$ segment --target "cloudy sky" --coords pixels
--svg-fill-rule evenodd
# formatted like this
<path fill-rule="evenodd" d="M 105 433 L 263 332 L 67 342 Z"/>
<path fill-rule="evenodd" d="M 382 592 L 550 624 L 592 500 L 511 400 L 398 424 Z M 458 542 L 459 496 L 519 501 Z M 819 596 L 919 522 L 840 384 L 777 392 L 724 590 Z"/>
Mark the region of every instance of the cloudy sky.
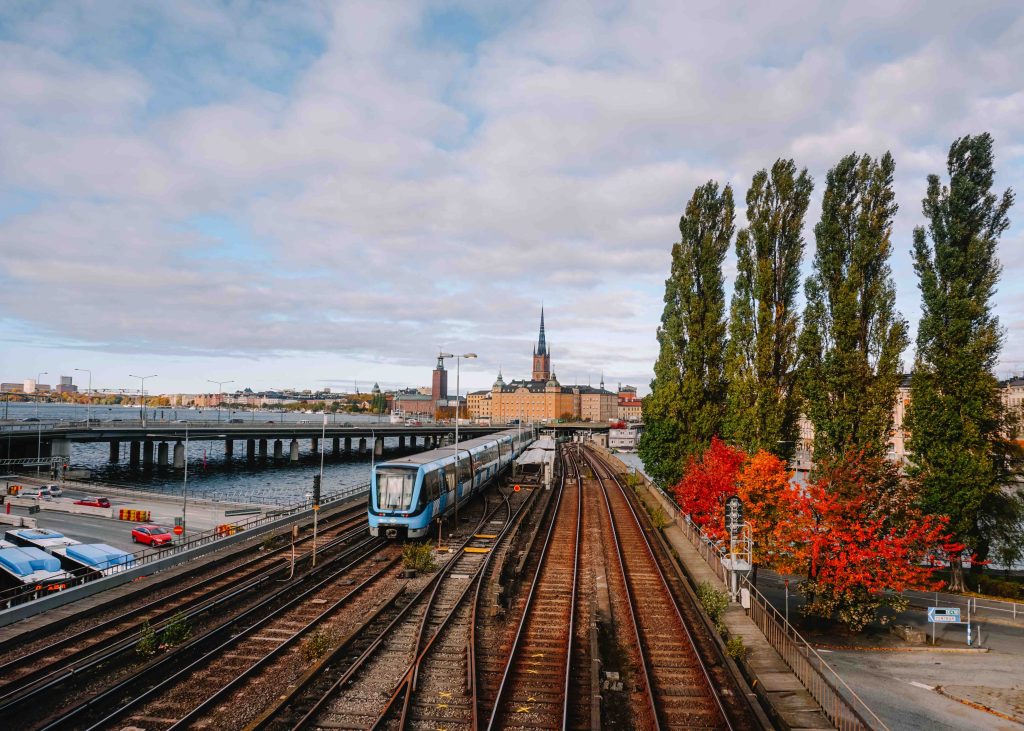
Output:
<path fill-rule="evenodd" d="M 817 183 L 808 226 L 808 262 L 825 171 L 846 152 L 894 153 L 900 206 L 895 238 L 898 305 L 915 329 L 920 306 L 908 250 L 928 172 L 942 172 L 949 143 L 959 135 L 990 130 L 997 140 L 998 185 L 1024 191 L 1024 6 L 1017 2 L 781 2 L 765 3 L 677 2 L 236 2 L 8 1 L 0 5 L 0 378 L 8 381 L 90 367 L 96 386 L 131 386 L 130 374 L 159 374 L 147 391 L 213 391 L 206 379 L 229 379 L 252 388 L 350 386 L 355 379 L 391 385 L 426 385 L 437 348 L 481 354 L 463 372 L 462 387 L 487 387 L 501 366 L 507 378 L 526 375 L 542 299 L 559 380 L 648 384 L 664 282 L 681 212 L 694 187 L 710 178 L 733 184 L 741 202 L 753 172 L 783 155 L 808 168 Z M 1005 271 L 996 306 L 1008 334 L 1000 374 L 1024 370 L 1024 201 L 1000 249 Z"/>

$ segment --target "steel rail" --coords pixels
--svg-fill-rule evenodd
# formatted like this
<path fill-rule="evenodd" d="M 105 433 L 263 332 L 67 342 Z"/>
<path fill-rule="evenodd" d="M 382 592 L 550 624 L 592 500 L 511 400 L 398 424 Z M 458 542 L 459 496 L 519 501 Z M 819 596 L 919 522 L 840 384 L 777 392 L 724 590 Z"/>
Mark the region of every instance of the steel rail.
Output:
<path fill-rule="evenodd" d="M 456 562 L 452 559 L 439 571 L 414 595 L 410 601 L 348 668 L 313 704 L 311 708 L 292 726 L 292 731 L 298 731 L 308 726 L 334 696 L 340 688 L 344 687 L 365 665 L 392 632 L 419 603 L 447 574 Z M 478 525 L 458 548 L 460 552 L 474 539 L 474 535 L 492 516 L 501 507 L 499 506 L 489 513 L 485 513 Z"/>
<path fill-rule="evenodd" d="M 561 508 L 561 499 L 564 491 L 565 475 L 564 465 L 566 461 L 564 454 L 560 453 L 560 461 L 562 465 L 559 494 L 542 550 L 526 600 L 523 611 L 488 721 L 487 729 L 496 729 L 502 704 L 508 694 L 512 669 L 521 646 L 524 631 L 530 617 L 543 569 L 546 565 L 552 538 Z M 576 570 L 578 566 L 580 531 L 582 512 L 582 495 L 579 477 L 578 466 L 573 463 L 577 476 L 577 510 L 576 533 L 574 541 L 574 567 L 572 579 L 573 588 L 569 610 L 571 623 L 575 615 L 576 588 L 577 582 Z M 563 682 L 562 717 L 562 728 L 566 725 L 569 699 L 567 690 L 570 681 L 572 640 L 571 634 L 567 640 L 565 677 Z"/>
<path fill-rule="evenodd" d="M 527 507 L 533 502 L 535 490 L 513 512 L 508 495 L 503 496 L 505 506 L 509 514 L 504 526 L 494 539 L 486 556 L 437 628 L 410 665 L 409 669 L 392 694 L 387 705 L 372 728 L 381 728 L 396 705 L 398 697 L 402 697 L 402 709 L 399 719 L 399 729 L 405 729 L 408 724 L 410 708 L 417 691 L 420 672 L 427 657 L 436 642 L 451 625 L 453 619 L 472 589 L 474 593 L 474 601 L 470 618 L 470 628 L 476 621 L 476 604 L 482 584 L 496 550 L 505 540 L 513 528 L 525 513 Z M 467 685 L 471 699 L 475 703 L 472 660 L 472 649 L 467 646 Z M 426 627 L 430 606 L 421 622 L 421 634 L 416 641 L 418 646 L 422 640 L 422 629 Z"/>
<path fill-rule="evenodd" d="M 61 684 L 110 659 L 131 648 L 141 637 L 142 625 L 136 624 L 130 634 L 115 634 L 20 677 L 6 687 L 9 691 L 0 696 L 0 713 L 7 712 L 49 692 Z M 208 613 L 263 584 L 287 568 L 287 563 L 276 562 L 267 567 L 244 577 L 223 587 L 224 591 L 210 597 L 197 597 L 198 607 L 191 601 L 169 609 L 157 625 L 151 627 L 158 632 L 172 621 L 175 615 L 185 609 L 190 609 L 184 616 L 190 620 Z M 32 658 L 44 657 L 55 649 L 67 648 L 72 641 L 90 633 L 85 631 L 13 661 L 8 665 L 23 666 Z M 365 527 L 358 527 L 331 541 L 323 550 L 331 550 L 363 532 Z M 152 607 L 153 602 L 107 621 L 104 626 L 113 626 L 126 617 L 138 614 Z M 229 570 L 198 584 L 192 585 L 180 593 L 188 593 L 231 572 Z"/>
<path fill-rule="evenodd" d="M 591 464 L 599 464 L 615 484 L 629 509 L 631 515 L 646 548 L 648 557 L 655 569 L 656 574 L 683 631 L 712 698 L 726 727 L 733 730 L 733 725 L 712 680 L 706 664 L 701 656 L 691 630 L 683 617 L 676 599 L 663 572 L 637 513 L 631 502 L 625 489 L 613 470 L 601 459 L 595 455 Z M 655 713 L 655 722 L 661 727 Z M 618 531 L 616 530 L 616 541 L 618 544 Z M 644 662 L 645 674 L 647 673 L 647 666 Z M 642 644 L 638 650 L 643 653 Z M 628 577 L 628 573 L 624 573 L 624 578 Z M 599 479 L 603 488 L 603 480 Z M 599 474 L 595 469 L 595 475 Z M 650 692 L 653 693 L 653 685 Z"/>
<path fill-rule="evenodd" d="M 18 689 L 12 693 L 0 693 L 0 711 L 7 699 L 25 690 L 26 686 L 52 674 L 54 665 L 61 662 L 66 666 L 88 657 L 102 647 L 110 637 L 97 638 L 99 634 L 115 629 L 118 625 L 158 609 L 156 616 L 145 619 L 157 631 L 180 611 L 199 605 L 199 609 L 190 616 L 203 611 L 204 607 L 215 605 L 221 595 L 236 595 L 234 589 L 251 580 L 257 583 L 288 566 L 288 561 L 281 562 L 272 557 L 291 548 L 286 545 L 197 581 L 172 592 L 168 595 L 148 602 L 90 626 L 86 629 L 0 664 L 0 678 L 5 681 L 0 687 L 18 684 Z M 345 534 L 331 540 L 322 550 L 327 550 L 362 533 L 365 529 L 365 522 L 357 518 L 330 528 L 346 530 Z M 35 668 L 29 673 L 12 678 L 11 674 L 20 668 L 39 661 L 67 647 L 77 647 L 75 651 L 50 664 Z M 220 593 L 212 595 L 200 593 L 193 597 L 187 596 L 231 577 L 239 575 L 234 581 L 214 589 Z M 137 637 L 141 625 L 133 624 L 120 632 L 135 629 L 128 637 L 121 635 L 120 641 Z M 169 607 L 166 604 L 182 598 L 182 602 Z M 308 558 L 304 555 L 297 558 L 297 562 Z"/>
<path fill-rule="evenodd" d="M 48 731 L 62 727 L 122 691 L 139 684 L 141 680 L 157 673 L 169 665 L 174 667 L 182 654 L 229 632 L 235 624 L 249 620 L 277 600 L 295 591 L 295 583 L 289 583 L 278 588 L 254 606 L 182 646 L 178 652 L 167 653 L 135 675 L 124 679 L 62 713 L 43 727 L 41 731 Z M 299 580 L 316 577 L 329 572 L 338 564 L 350 560 L 353 555 L 359 554 L 355 560 L 343 566 L 298 595 L 254 623 L 246 632 L 285 611 L 308 594 L 347 571 L 386 544 L 380 539 L 369 537 L 363 542 L 318 567 Z M 88 728 L 97 729 L 107 722 L 112 720 L 192 670 L 211 655 L 243 636 L 244 632 L 222 642 L 213 651 L 203 651 L 198 659 L 190 663 L 184 669 L 178 669 L 141 694 L 135 695 L 119 708 Z"/>

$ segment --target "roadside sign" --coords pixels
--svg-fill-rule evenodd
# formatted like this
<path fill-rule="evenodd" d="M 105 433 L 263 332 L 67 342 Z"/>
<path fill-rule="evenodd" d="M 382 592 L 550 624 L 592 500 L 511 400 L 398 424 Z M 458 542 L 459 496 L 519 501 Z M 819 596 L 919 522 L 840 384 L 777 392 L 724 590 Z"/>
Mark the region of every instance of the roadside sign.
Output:
<path fill-rule="evenodd" d="M 931 623 L 961 623 L 960 608 L 954 607 L 928 607 L 928 621 Z"/>
<path fill-rule="evenodd" d="M 173 528 L 173 532 L 174 534 L 179 536 L 183 534 L 184 530 L 183 526 L 179 525 L 175 525 Z"/>

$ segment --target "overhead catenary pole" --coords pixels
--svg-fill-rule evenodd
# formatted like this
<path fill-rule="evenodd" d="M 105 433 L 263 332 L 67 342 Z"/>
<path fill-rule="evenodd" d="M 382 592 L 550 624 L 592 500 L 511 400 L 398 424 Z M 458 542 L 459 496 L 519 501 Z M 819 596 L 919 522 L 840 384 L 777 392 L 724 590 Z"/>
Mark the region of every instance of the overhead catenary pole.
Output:
<path fill-rule="evenodd" d="M 35 413 L 37 424 L 37 476 L 39 473 L 41 464 L 41 423 L 39 420 L 39 393 L 37 393 L 40 379 L 42 375 L 48 374 L 48 372 L 38 372 L 35 386 L 35 390 L 33 394 L 35 398 Z"/>
<path fill-rule="evenodd" d="M 187 542 L 186 522 L 187 524 L 187 489 L 188 465 L 189 421 L 185 421 L 185 440 L 184 455 L 183 500 L 182 529 L 182 536 L 183 542 Z"/>
<path fill-rule="evenodd" d="M 454 469 L 455 473 L 454 478 L 455 492 L 454 501 L 454 518 L 457 530 L 458 524 L 459 490 L 459 468 L 460 464 L 459 441 L 460 369 L 460 361 L 464 358 L 475 358 L 478 356 L 474 353 L 469 353 L 458 355 L 447 353 L 441 353 L 439 357 L 443 359 L 448 358 L 455 358 L 457 366 L 456 397 L 454 450 L 455 462 Z"/>

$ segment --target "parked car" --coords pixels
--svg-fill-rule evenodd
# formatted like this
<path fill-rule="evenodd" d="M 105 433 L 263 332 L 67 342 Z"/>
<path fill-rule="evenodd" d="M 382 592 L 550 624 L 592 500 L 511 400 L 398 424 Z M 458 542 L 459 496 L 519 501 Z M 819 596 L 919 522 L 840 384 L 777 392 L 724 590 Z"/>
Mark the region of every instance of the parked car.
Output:
<path fill-rule="evenodd" d="M 63 495 L 63 491 L 60 485 L 56 484 L 51 484 L 43 486 L 49 489 L 50 495 L 53 497 L 60 497 Z"/>
<path fill-rule="evenodd" d="M 266 424 L 273 424 L 276 422 L 273 420 L 267 420 L 263 422 Z"/>
<path fill-rule="evenodd" d="M 39 422 L 40 420 L 39 418 L 33 417 L 28 417 L 20 419 L 23 422 Z"/>
<path fill-rule="evenodd" d="M 172 535 L 167 529 L 155 524 L 145 524 L 134 527 L 131 532 L 132 542 L 141 543 L 153 547 L 157 547 L 170 544 L 172 541 Z"/>
<path fill-rule="evenodd" d="M 82 499 L 74 501 L 75 505 L 89 506 L 93 507 L 108 508 L 112 506 L 108 498 L 102 497 L 89 496 Z"/>
<path fill-rule="evenodd" d="M 245 423 L 244 419 L 240 418 L 232 418 L 228 420 L 228 423 L 237 424 L 241 424 Z"/>
<path fill-rule="evenodd" d="M 40 487 L 29 488 L 21 493 L 22 496 L 41 500 L 47 500 L 52 499 L 53 495 L 49 485 Z"/>

